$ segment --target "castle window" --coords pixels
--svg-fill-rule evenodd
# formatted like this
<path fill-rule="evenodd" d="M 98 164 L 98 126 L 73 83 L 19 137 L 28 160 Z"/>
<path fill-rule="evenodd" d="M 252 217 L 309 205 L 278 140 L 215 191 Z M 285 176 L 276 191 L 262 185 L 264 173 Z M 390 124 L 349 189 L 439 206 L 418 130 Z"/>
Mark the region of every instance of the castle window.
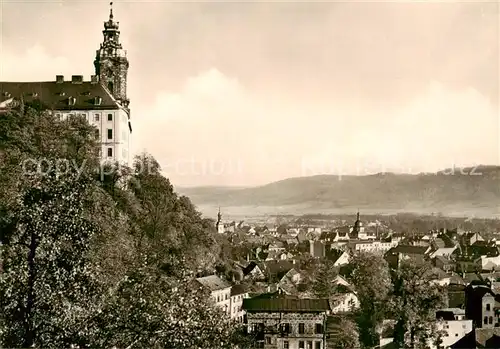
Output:
<path fill-rule="evenodd" d="M 299 349 L 305 349 L 305 342 L 303 341 L 299 341 Z"/>
<path fill-rule="evenodd" d="M 316 343 L 315 341 L 315 349 L 321 349 L 321 342 L 317 341 Z"/>
<path fill-rule="evenodd" d="M 107 139 L 109 139 L 109 140 L 113 138 L 113 131 L 112 129 L 108 129 L 107 132 Z"/>
<path fill-rule="evenodd" d="M 289 349 L 289 341 L 283 341 L 283 349 Z"/>
<path fill-rule="evenodd" d="M 490 304 L 486 304 L 486 311 L 490 311 Z"/>
<path fill-rule="evenodd" d="M 94 121 L 99 122 L 100 118 L 100 115 L 99 114 L 95 114 L 94 119 Z"/>
<path fill-rule="evenodd" d="M 488 318 L 486 315 L 484 318 L 484 324 L 487 324 L 488 322 Z"/>
<path fill-rule="evenodd" d="M 108 121 L 112 121 L 113 119 L 113 115 L 112 114 L 108 114 L 108 118 L 107 116 L 108 120 Z"/>
<path fill-rule="evenodd" d="M 112 157 L 113 155 L 113 148 L 108 148 L 107 153 L 108 157 Z"/>
<path fill-rule="evenodd" d="M 489 319 L 489 324 L 493 324 L 493 317 L 490 316 Z"/>

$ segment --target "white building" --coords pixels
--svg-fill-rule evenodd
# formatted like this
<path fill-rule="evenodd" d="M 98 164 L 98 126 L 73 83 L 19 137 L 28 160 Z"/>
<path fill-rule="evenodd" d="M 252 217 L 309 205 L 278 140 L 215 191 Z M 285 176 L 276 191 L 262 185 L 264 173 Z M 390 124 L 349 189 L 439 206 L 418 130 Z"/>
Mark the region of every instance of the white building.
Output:
<path fill-rule="evenodd" d="M 205 277 L 197 278 L 196 280 L 201 286 L 207 288 L 211 293 L 211 297 L 214 303 L 222 308 L 226 312 L 228 316 L 231 316 L 231 285 L 227 282 L 215 275 L 211 275 Z"/>
<path fill-rule="evenodd" d="M 82 75 L 73 75 L 70 81 L 65 81 L 63 75 L 57 75 L 55 81 L 33 82 L 0 82 L 0 110 L 5 111 L 22 103 L 37 103 L 56 116 L 63 119 L 73 116 L 81 116 L 96 128 L 95 138 L 101 143 L 100 151 L 102 160 L 117 162 L 130 165 L 130 146 L 132 129 L 130 119 L 129 100 L 126 93 L 128 68 L 129 64 L 126 51 L 122 48 L 119 38 L 120 33 L 118 22 L 114 22 L 112 9 L 108 21 L 104 22 L 103 41 L 96 53 L 96 57 L 93 63 L 95 68 L 96 75 L 92 75 L 90 81 L 84 81 Z"/>
<path fill-rule="evenodd" d="M 473 328 L 473 320 L 467 320 L 465 317 L 465 310 L 457 308 L 449 308 L 440 310 L 437 314 L 438 319 L 437 328 L 438 331 L 442 331 L 441 341 L 441 348 L 448 348 L 462 338 L 467 334 L 471 332 Z M 435 348 L 435 344 L 431 347 Z"/>
<path fill-rule="evenodd" d="M 242 307 L 243 299 L 249 298 L 249 295 L 245 288 L 241 285 L 235 285 L 231 287 L 230 306 L 230 318 L 240 322 L 244 322 L 244 315 L 245 313 Z"/>
<path fill-rule="evenodd" d="M 350 242 L 349 244 L 354 247 L 354 251 L 361 252 L 378 253 L 382 254 L 388 251 L 392 248 L 398 245 L 398 241 L 391 241 L 387 242 L 383 241 L 357 241 L 355 242 Z"/>

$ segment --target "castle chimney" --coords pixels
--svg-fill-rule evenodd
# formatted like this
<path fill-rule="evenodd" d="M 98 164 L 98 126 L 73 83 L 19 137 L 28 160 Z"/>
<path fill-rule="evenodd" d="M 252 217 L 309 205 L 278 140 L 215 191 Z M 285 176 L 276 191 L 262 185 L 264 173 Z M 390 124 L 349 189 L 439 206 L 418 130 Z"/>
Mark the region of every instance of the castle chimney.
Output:
<path fill-rule="evenodd" d="M 83 81 L 83 76 L 81 75 L 73 75 L 72 78 L 72 83 L 75 84 L 81 84 Z"/>
<path fill-rule="evenodd" d="M 56 83 L 63 83 L 64 81 L 64 76 L 62 75 L 56 75 Z"/>
<path fill-rule="evenodd" d="M 97 84 L 98 82 L 98 76 L 96 75 L 91 75 L 91 83 L 93 84 Z"/>

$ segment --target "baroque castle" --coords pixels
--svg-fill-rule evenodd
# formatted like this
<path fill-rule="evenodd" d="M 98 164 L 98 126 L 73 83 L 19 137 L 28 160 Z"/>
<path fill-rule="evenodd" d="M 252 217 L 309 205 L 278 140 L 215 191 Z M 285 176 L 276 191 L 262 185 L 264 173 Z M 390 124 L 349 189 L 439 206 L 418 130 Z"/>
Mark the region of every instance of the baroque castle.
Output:
<path fill-rule="evenodd" d="M 83 75 L 73 75 L 70 81 L 65 81 L 64 76 L 58 74 L 54 81 L 32 82 L 0 82 L 0 110 L 7 110 L 23 102 L 39 102 L 57 116 L 63 119 L 72 116 L 78 115 L 87 119 L 89 123 L 97 128 L 95 137 L 101 142 L 101 160 L 114 161 L 130 165 L 130 145 L 132 130 L 130 118 L 131 114 L 129 106 L 130 102 L 127 96 L 127 76 L 129 65 L 126 52 L 122 47 L 120 40 L 119 22 L 114 21 L 112 2 L 108 20 L 104 22 L 103 41 L 97 51 L 94 62 L 95 74 L 91 76 L 90 81 L 84 81 Z"/>

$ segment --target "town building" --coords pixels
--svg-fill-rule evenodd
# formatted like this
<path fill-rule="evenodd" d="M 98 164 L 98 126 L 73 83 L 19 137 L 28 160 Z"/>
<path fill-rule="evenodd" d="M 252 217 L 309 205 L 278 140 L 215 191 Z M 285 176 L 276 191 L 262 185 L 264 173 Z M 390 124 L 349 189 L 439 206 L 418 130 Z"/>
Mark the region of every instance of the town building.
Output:
<path fill-rule="evenodd" d="M 468 285 L 465 291 L 465 310 L 467 318 L 473 320 L 474 326 L 477 328 L 492 328 L 500 326 L 498 317 L 499 311 L 499 307 L 494 293 L 488 285 L 478 282 L 476 283 L 472 283 Z"/>
<path fill-rule="evenodd" d="M 269 296 L 264 294 L 256 297 L 243 300 L 243 308 L 246 312 L 246 322 L 248 326 L 248 331 L 255 334 L 262 348 L 291 349 L 321 349 L 325 348 L 325 330 L 327 316 L 331 310 L 328 299 L 301 299 L 284 296 Z"/>
<path fill-rule="evenodd" d="M 243 303 L 243 299 L 248 298 L 249 294 L 245 287 L 240 284 L 231 286 L 230 301 L 230 318 L 239 322 L 243 322 L 245 313 L 242 307 Z"/>
<path fill-rule="evenodd" d="M 216 275 L 212 275 L 204 277 L 198 278 L 196 280 L 201 286 L 210 291 L 212 300 L 216 305 L 220 307 L 230 316 L 231 314 L 231 290 L 232 288 L 230 284 Z"/>
<path fill-rule="evenodd" d="M 104 22 L 103 39 L 94 61 L 95 73 L 88 82 L 84 80 L 82 75 L 74 75 L 67 82 L 62 75 L 57 75 L 53 81 L 30 82 L 0 82 L 0 111 L 7 111 L 23 103 L 32 103 L 42 106 L 47 109 L 57 117 L 63 119 L 74 116 L 84 117 L 96 130 L 95 138 L 101 143 L 100 153 L 103 160 L 130 164 L 130 153 L 132 128 L 130 118 L 129 100 L 127 96 L 127 78 L 129 63 L 126 52 L 122 47 L 119 38 L 119 23 L 114 20 L 113 11 L 111 7 L 108 21 Z"/>
<path fill-rule="evenodd" d="M 442 309 L 435 314 L 438 321 L 436 330 L 440 332 L 440 347 L 444 348 L 448 348 L 471 332 L 473 328 L 473 321 L 465 318 L 465 310 L 458 308 L 450 308 L 446 309 Z"/>

